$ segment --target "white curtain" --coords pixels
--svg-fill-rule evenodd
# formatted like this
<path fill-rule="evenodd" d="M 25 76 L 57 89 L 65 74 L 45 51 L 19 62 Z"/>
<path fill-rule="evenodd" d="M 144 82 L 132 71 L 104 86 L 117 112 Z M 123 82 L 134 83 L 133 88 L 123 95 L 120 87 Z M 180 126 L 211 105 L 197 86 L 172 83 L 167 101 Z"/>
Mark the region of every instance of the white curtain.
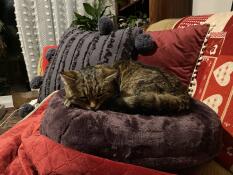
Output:
<path fill-rule="evenodd" d="M 37 66 L 40 55 L 43 47 L 47 45 L 57 45 L 60 37 L 63 33 L 65 29 L 69 27 L 73 19 L 74 10 L 80 12 L 78 13 L 84 14 L 84 10 L 82 4 L 84 2 L 91 2 L 94 0 L 14 0 L 15 10 L 18 32 L 20 40 L 25 62 L 28 74 L 29 80 L 36 76 L 37 72 Z M 115 0 L 108 0 L 107 4 L 112 6 L 111 11 L 115 14 Z"/>

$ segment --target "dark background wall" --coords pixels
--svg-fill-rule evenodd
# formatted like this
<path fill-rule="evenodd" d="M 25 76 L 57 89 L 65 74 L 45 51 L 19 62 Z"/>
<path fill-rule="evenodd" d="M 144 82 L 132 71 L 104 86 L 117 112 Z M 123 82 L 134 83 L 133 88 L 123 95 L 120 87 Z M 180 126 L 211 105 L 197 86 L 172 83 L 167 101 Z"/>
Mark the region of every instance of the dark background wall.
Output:
<path fill-rule="evenodd" d="M 0 95 L 6 95 L 19 91 L 25 91 L 29 90 L 28 79 L 25 64 L 22 53 L 20 45 L 20 42 L 17 33 L 16 23 L 15 19 L 14 8 L 13 0 L 0 0 L 0 20 L 4 23 L 5 27 L 5 31 L 4 29 L 0 34 L 0 39 L 6 44 L 5 55 L 0 57 Z"/>

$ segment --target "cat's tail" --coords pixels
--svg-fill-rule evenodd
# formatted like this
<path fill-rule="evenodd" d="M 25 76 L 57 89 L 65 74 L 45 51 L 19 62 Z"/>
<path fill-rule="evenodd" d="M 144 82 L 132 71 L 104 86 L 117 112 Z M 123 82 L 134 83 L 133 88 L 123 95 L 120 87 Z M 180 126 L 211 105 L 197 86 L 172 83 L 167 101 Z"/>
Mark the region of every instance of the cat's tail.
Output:
<path fill-rule="evenodd" d="M 171 94 L 162 94 L 152 93 L 148 92 L 150 93 L 141 94 L 140 96 L 135 96 L 125 97 L 121 99 L 121 103 L 125 106 L 125 110 L 129 112 L 129 113 L 150 114 L 171 114 L 171 115 L 190 110 L 191 97 L 190 96 L 186 94 L 177 96 L 175 96 Z"/>

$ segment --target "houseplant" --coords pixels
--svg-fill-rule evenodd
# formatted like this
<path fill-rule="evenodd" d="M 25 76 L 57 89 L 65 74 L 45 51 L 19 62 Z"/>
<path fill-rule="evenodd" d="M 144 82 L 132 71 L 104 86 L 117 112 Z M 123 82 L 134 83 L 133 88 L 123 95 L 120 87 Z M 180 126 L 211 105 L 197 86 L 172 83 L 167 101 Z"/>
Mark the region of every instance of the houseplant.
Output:
<path fill-rule="evenodd" d="M 75 14 L 75 18 L 72 23 L 72 26 L 77 26 L 79 29 L 89 31 L 97 31 L 98 29 L 98 22 L 100 18 L 104 15 L 107 16 L 111 16 L 110 12 L 106 14 L 105 15 L 106 10 L 111 6 L 106 6 L 105 3 L 106 3 L 105 0 L 98 0 L 98 2 L 96 1 L 95 0 L 93 4 L 87 3 L 83 3 L 83 6 L 86 14 L 82 15 L 76 12 L 73 14 Z"/>

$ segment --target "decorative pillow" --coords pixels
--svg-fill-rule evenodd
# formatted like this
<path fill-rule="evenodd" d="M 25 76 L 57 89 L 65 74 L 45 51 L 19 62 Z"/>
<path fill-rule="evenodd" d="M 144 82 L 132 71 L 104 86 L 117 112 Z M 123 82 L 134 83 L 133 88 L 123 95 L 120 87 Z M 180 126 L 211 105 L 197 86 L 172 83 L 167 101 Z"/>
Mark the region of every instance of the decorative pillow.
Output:
<path fill-rule="evenodd" d="M 188 87 L 193 71 L 203 43 L 206 35 L 208 31 L 209 27 L 208 25 L 197 25 L 195 26 L 191 26 L 183 29 L 179 28 L 179 29 L 168 30 L 162 31 L 148 32 L 156 42 L 158 46 L 157 51 L 151 56 L 139 56 L 138 61 L 148 65 L 157 66 L 161 67 L 176 74 L 184 84 Z"/>
<path fill-rule="evenodd" d="M 44 47 L 43 48 L 42 53 L 39 59 L 37 70 L 37 75 L 42 76 L 45 74 L 47 67 L 49 63 L 48 58 L 47 60 L 46 55 L 49 49 L 53 49 L 55 48 L 56 50 L 57 46 L 55 45 L 49 45 Z"/>
<path fill-rule="evenodd" d="M 93 111 L 74 108 L 68 108 L 64 106 L 64 91 L 60 91 L 53 96 L 42 120 L 40 130 L 41 134 L 47 136 L 55 141 L 64 145 L 83 152 L 118 161 L 125 162 L 151 168 L 169 171 L 179 170 L 195 166 L 212 159 L 219 151 L 221 147 L 221 124 L 215 112 L 206 105 L 198 101 L 194 101 L 191 110 L 190 114 L 185 114 L 170 116 L 153 116 L 131 115 L 109 111 Z"/>
<path fill-rule="evenodd" d="M 192 80 L 190 88 L 194 97 L 204 102 L 216 112 L 222 121 L 222 125 L 225 130 L 223 138 L 224 146 L 218 158 L 219 162 L 228 169 L 230 169 L 233 173 L 233 116 L 232 118 L 233 110 L 233 43 L 233 12 L 226 12 L 212 15 L 187 17 L 182 19 L 176 24 L 175 28 L 181 28 L 202 22 L 210 24 L 212 29 L 209 35 L 208 42 L 204 45 L 195 71 L 194 71 Z"/>
<path fill-rule="evenodd" d="M 134 46 L 135 37 L 142 33 L 142 30 L 139 28 L 129 28 L 115 31 L 108 35 L 102 35 L 98 32 L 82 31 L 76 28 L 69 28 L 64 34 L 60 41 L 56 54 L 52 60 L 44 77 L 44 80 L 40 90 L 39 101 L 43 100 L 47 96 L 52 92 L 58 89 L 61 89 L 62 86 L 59 74 L 61 72 L 64 70 L 78 70 L 89 65 L 104 64 L 111 64 L 115 61 L 121 59 L 126 59 L 135 57 L 137 53 Z"/>

